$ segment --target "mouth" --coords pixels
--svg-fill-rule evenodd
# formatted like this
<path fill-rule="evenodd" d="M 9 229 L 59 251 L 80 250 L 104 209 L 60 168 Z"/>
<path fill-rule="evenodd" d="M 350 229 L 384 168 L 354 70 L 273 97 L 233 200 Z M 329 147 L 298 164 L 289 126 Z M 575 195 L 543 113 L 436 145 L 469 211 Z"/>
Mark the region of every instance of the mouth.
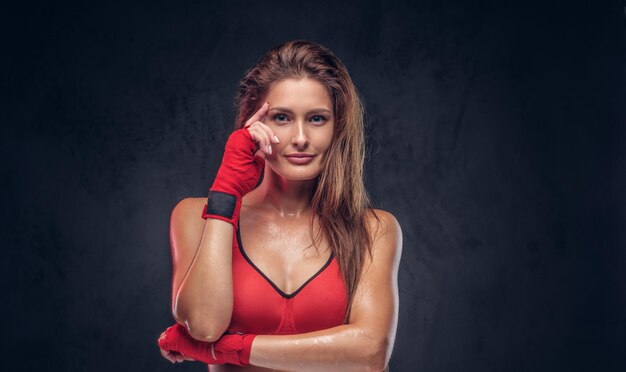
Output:
<path fill-rule="evenodd" d="M 285 156 L 289 162 L 293 164 L 300 165 L 304 165 L 309 163 L 313 160 L 316 155 L 306 154 L 292 154 L 294 155 L 289 155 Z"/>

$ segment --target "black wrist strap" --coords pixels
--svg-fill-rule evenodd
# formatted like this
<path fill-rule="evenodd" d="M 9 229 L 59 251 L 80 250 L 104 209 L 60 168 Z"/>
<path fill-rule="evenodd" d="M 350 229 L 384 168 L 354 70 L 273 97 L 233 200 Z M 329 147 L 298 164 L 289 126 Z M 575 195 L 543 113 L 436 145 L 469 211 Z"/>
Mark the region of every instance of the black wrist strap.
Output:
<path fill-rule="evenodd" d="M 222 216 L 231 219 L 233 215 L 236 206 L 237 198 L 233 195 L 227 193 L 216 191 L 209 191 L 207 202 L 206 212 L 210 214 Z"/>

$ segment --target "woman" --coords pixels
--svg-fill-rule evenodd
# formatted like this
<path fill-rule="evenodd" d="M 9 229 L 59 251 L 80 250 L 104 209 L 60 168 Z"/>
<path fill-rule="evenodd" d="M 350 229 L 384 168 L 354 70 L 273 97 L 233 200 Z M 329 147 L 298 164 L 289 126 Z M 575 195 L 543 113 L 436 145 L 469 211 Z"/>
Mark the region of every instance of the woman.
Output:
<path fill-rule="evenodd" d="M 398 302 L 397 275 L 402 246 L 401 228 L 392 214 L 371 207 L 363 182 L 364 142 L 363 111 L 360 99 L 344 65 L 326 47 L 310 42 L 298 40 L 282 44 L 267 52 L 242 79 L 237 99 L 239 108 L 235 130 L 228 139 L 221 166 L 207 198 L 187 198 L 174 208 L 171 218 L 171 239 L 174 267 L 172 290 L 173 314 L 177 322 L 162 333 L 158 341 L 163 356 L 173 362 L 195 360 L 207 363 L 210 371 L 343 370 L 380 371 L 386 368 L 393 348 L 397 324 Z"/>

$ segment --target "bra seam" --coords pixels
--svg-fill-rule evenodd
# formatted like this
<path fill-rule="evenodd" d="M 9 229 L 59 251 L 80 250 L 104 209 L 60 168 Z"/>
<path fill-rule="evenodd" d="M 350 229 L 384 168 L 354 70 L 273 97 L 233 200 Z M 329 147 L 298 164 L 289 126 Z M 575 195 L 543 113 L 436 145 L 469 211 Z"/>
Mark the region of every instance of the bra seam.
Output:
<path fill-rule="evenodd" d="M 278 294 L 287 299 L 290 299 L 294 297 L 301 291 L 313 280 L 323 272 L 331 263 L 334 257 L 333 251 L 332 251 L 326 263 L 314 274 L 300 286 L 297 290 L 290 294 L 287 294 L 284 292 L 257 266 L 254 263 L 249 257 L 244 250 L 240 234 L 240 228 L 237 228 L 236 235 L 239 250 L 242 255 L 247 262 L 273 287 Z M 240 227 L 239 220 L 237 225 Z"/>

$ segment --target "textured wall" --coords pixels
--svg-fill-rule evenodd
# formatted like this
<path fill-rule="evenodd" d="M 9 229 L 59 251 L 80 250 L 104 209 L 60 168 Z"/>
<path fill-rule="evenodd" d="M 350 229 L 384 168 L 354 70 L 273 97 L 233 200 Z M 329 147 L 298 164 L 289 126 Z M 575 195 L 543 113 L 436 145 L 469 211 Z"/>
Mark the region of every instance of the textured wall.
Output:
<path fill-rule="evenodd" d="M 617 0 L 604 3 L 489 1 L 420 2 L 370 1 L 349 5 L 334 1 L 231 2 L 195 4 L 98 5 L 45 3 L 28 5 L 6 11 L 8 101 L 0 144 L 5 192 L 2 201 L 4 254 L 2 272 L 8 287 L 5 307 L 5 364 L 16 370 L 33 371 L 44 368 L 72 371 L 205 371 L 197 362 L 173 366 L 159 355 L 155 339 L 172 321 L 169 309 L 171 265 L 168 236 L 169 213 L 182 197 L 204 196 L 220 161 L 223 145 L 234 121 L 233 99 L 238 80 L 265 50 L 288 39 L 307 38 L 330 47 L 347 66 L 367 105 L 369 153 L 366 182 L 376 205 L 395 214 L 404 230 L 404 249 L 400 273 L 401 309 L 391 371 L 619 371 L 626 369 L 626 197 L 622 194 L 626 186 L 626 25 L 623 5 Z"/>

